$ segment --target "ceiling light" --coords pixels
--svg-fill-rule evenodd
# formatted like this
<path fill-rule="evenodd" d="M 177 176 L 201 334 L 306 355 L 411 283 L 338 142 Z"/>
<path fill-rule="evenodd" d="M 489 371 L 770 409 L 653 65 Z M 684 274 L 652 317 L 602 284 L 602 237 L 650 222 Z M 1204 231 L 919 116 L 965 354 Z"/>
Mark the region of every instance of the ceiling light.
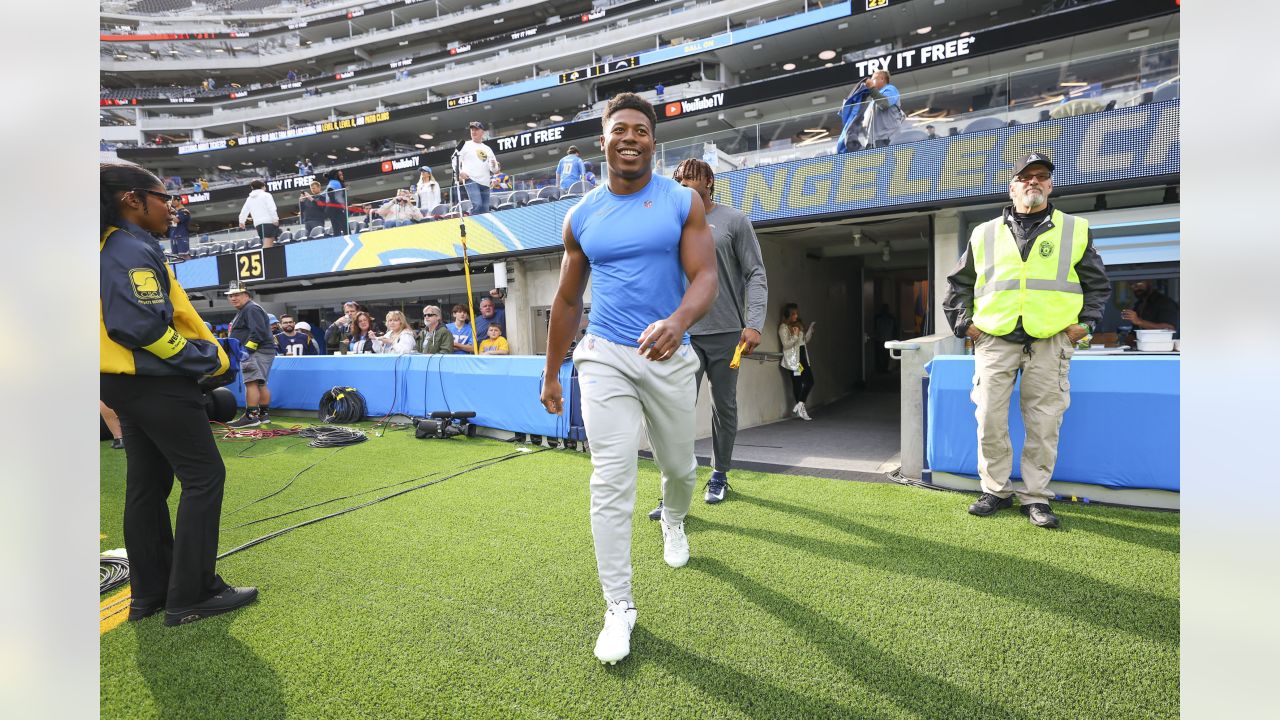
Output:
<path fill-rule="evenodd" d="M 1085 82 L 1061 82 L 1059 86 L 1068 87 L 1083 87 L 1088 86 L 1089 83 Z"/>
<path fill-rule="evenodd" d="M 557 114 L 553 114 L 548 117 L 553 122 L 560 122 L 564 120 L 564 116 Z"/>
<path fill-rule="evenodd" d="M 415 142 L 414 147 L 420 149 L 425 149 L 425 145 L 421 143 L 416 143 Z"/>
<path fill-rule="evenodd" d="M 221 170 L 228 171 L 232 170 L 232 167 L 227 165 L 219 165 L 218 164 L 217 169 Z"/>
<path fill-rule="evenodd" d="M 531 160 L 535 157 L 533 153 L 526 153 L 522 155 L 522 159 L 528 161 L 526 160 Z"/>
<path fill-rule="evenodd" d="M 333 160 L 337 160 L 337 156 L 333 154 L 328 154 L 327 153 L 326 158 Z"/>
<path fill-rule="evenodd" d="M 254 164 L 250 161 L 241 161 L 240 165 L 245 166 L 251 166 Z"/>
<path fill-rule="evenodd" d="M 433 135 L 429 133 L 423 133 L 419 135 L 420 138 L 425 140 L 429 140 L 433 139 Z"/>
<path fill-rule="evenodd" d="M 744 117 L 749 118 L 754 118 L 759 116 L 758 110 L 754 109 L 750 109 L 743 113 Z"/>
<path fill-rule="evenodd" d="M 834 63 L 829 62 L 824 65 L 825 68 L 829 68 L 834 66 Z"/>
<path fill-rule="evenodd" d="M 353 152 L 359 152 L 361 148 L 354 146 L 349 146 L 345 148 L 348 149 L 346 150 Z"/>
<path fill-rule="evenodd" d="M 932 30 L 932 26 L 925 26 L 917 29 L 916 32 L 918 34 L 923 35 L 928 33 Z"/>
<path fill-rule="evenodd" d="M 852 236 L 852 241 L 855 248 L 860 246 L 863 237 L 861 232 L 857 230 L 854 230 Z"/>
<path fill-rule="evenodd" d="M 796 69 L 796 63 L 785 63 L 782 67 L 784 71 L 792 71 Z"/>
<path fill-rule="evenodd" d="M 971 35 L 970 31 L 963 31 L 960 33 L 960 37 L 967 37 Z"/>
<path fill-rule="evenodd" d="M 216 48 L 215 47 L 214 52 L 224 52 L 226 51 L 222 48 Z"/>
<path fill-rule="evenodd" d="M 883 250 L 882 257 L 883 262 L 890 262 L 890 248 L 887 242 Z"/>
<path fill-rule="evenodd" d="M 826 61 L 827 60 L 832 60 L 836 56 L 836 52 L 832 50 L 823 50 L 818 55 L 819 59 Z"/>
<path fill-rule="evenodd" d="M 753 44 L 752 48 L 753 52 L 755 50 L 760 50 L 764 48 L 763 44 L 757 43 Z"/>
<path fill-rule="evenodd" d="M 409 40 L 403 40 L 398 43 L 398 46 L 405 46 L 409 44 Z"/>
<path fill-rule="evenodd" d="M 526 127 L 531 128 L 536 128 L 538 124 L 534 121 L 529 121 L 527 122 L 526 123 Z"/>

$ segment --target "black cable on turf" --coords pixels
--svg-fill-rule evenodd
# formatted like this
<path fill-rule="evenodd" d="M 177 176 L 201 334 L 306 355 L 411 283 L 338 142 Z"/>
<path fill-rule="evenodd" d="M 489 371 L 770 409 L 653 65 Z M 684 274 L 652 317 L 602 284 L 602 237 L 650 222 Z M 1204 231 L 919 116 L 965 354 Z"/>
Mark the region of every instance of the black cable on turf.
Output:
<path fill-rule="evenodd" d="M 408 493 L 422 488 L 431 486 L 474 471 L 497 464 L 521 455 L 530 455 L 549 450 L 549 448 L 528 452 L 521 452 L 513 453 L 483 465 L 460 471 L 444 477 L 397 491 L 384 496 L 319 517 L 304 521 L 260 537 L 218 555 L 216 559 L 221 560 L 231 555 L 242 551 L 297 529 L 352 512 Z"/>
<path fill-rule="evenodd" d="M 382 437 L 385 428 L 389 420 L 395 414 L 395 408 L 397 400 L 399 396 L 400 376 L 400 370 L 399 366 L 401 361 L 407 355 L 397 355 L 393 367 L 393 397 L 386 416 L 376 423 L 373 428 L 377 437 Z"/>
<path fill-rule="evenodd" d="M 361 443 L 368 439 L 364 432 L 354 428 L 321 425 L 302 429 L 297 435 L 312 439 L 308 446 L 317 448 L 336 447 Z"/>
<path fill-rule="evenodd" d="M 225 529 L 233 530 L 264 522 L 318 507 L 334 502 L 362 496 L 370 493 L 388 489 L 437 475 L 443 471 L 436 471 L 415 477 L 363 491 L 333 498 L 306 506 L 287 511 L 271 516 L 245 522 Z M 479 460 L 462 467 L 471 468 L 493 461 L 504 460 L 519 454 L 528 454 L 517 451 L 500 456 Z"/>
<path fill-rule="evenodd" d="M 266 457 L 285 452 L 292 448 L 307 444 L 306 441 L 299 442 L 291 444 L 283 448 L 259 455 L 245 455 L 245 453 L 254 448 L 259 441 L 255 440 L 233 457 L 247 459 L 254 459 Z"/>
<path fill-rule="evenodd" d="M 292 485 L 301 475 L 332 457 L 347 446 L 340 446 L 331 453 L 300 470 L 289 480 L 282 486 L 276 490 L 266 495 L 256 499 L 242 506 L 228 512 L 224 513 L 224 517 L 232 515 L 259 502 L 266 500 L 279 494 Z"/>
<path fill-rule="evenodd" d="M 100 556 L 100 594 L 104 594 L 129 582 L 129 564 L 126 558 L 106 556 Z"/>

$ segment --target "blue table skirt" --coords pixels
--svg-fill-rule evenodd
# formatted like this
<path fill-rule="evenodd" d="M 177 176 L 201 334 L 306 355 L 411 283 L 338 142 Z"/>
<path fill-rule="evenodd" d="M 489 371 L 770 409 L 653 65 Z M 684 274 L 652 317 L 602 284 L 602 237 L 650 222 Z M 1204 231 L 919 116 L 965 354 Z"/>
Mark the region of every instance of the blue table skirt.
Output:
<path fill-rule="evenodd" d="M 1117 488 L 1138 488 L 1180 491 L 1180 412 L 1179 401 L 1180 357 L 1164 355 L 1145 356 L 1076 356 L 1070 365 L 1071 403 L 1063 422 L 1054 479 Z M 929 375 L 926 415 L 926 457 L 930 469 L 977 477 L 976 407 L 970 398 L 975 365 L 973 356 L 938 356 L 925 367 Z M 1020 459 L 1025 433 L 1019 402 L 1020 385 L 1016 386 L 1010 406 L 1010 424 L 1014 455 L 1014 478 L 1020 478 Z"/>
<path fill-rule="evenodd" d="M 392 412 L 422 417 L 436 410 L 471 411 L 478 413 L 473 422 L 483 426 L 555 437 L 570 437 L 570 427 L 581 428 L 579 404 L 573 383 L 571 363 L 563 363 L 559 373 L 566 400 L 566 415 L 549 415 L 539 402 L 545 358 L 539 356 L 395 355 L 367 355 L 275 357 L 268 380 L 271 408 L 318 411 L 320 398 L 335 385 L 356 387 L 365 399 L 369 417 L 380 418 Z M 244 405 L 244 385 L 238 381 L 228 387 Z"/>

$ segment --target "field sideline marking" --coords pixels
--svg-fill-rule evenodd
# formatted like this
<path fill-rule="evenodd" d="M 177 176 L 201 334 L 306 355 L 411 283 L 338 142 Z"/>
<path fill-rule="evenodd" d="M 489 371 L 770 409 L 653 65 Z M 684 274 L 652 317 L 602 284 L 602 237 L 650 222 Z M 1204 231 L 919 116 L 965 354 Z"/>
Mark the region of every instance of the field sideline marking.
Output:
<path fill-rule="evenodd" d="M 117 627 L 127 619 L 131 596 L 131 588 L 126 585 L 122 590 L 100 602 L 100 636 Z"/>

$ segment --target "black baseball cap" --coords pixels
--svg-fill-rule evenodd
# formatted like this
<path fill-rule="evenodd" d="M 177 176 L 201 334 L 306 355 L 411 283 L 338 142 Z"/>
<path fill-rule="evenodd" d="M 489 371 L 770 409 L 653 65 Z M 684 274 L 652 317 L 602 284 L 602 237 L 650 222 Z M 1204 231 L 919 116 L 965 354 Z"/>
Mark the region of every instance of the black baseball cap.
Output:
<path fill-rule="evenodd" d="M 469 128 L 475 128 L 483 130 L 485 129 L 485 125 L 479 121 L 471 121 L 468 125 Z"/>
<path fill-rule="evenodd" d="M 1012 176 L 1015 177 L 1022 173 L 1029 165 L 1038 164 L 1045 166 L 1051 174 L 1054 170 L 1054 165 L 1048 156 L 1040 153 L 1032 152 L 1027 155 L 1016 164 L 1013 169 Z"/>

